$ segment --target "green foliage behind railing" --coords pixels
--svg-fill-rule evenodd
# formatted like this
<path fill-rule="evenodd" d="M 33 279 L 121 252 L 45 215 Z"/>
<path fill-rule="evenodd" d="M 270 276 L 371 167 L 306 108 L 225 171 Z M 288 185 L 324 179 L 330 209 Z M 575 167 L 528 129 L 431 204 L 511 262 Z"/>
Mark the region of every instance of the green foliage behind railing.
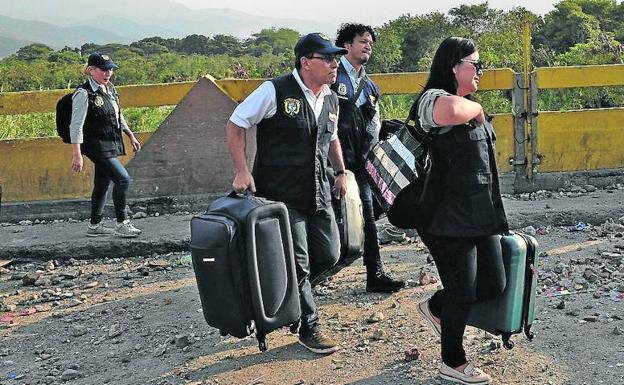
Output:
<path fill-rule="evenodd" d="M 8 115 L 0 115 L 0 140 L 9 139 L 21 139 L 43 137 L 53 137 L 57 135 L 55 127 L 55 113 L 38 113 L 36 114 Z M 156 130 L 173 109 L 173 106 L 162 106 L 160 107 L 148 107 L 128 108 L 124 109 L 124 115 L 131 129 L 136 132 L 152 132 Z"/>

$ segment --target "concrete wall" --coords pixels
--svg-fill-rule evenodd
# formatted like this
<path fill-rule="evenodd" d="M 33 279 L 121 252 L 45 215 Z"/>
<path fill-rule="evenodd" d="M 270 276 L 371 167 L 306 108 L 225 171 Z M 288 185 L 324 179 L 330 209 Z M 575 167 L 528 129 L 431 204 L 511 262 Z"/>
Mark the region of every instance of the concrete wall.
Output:
<path fill-rule="evenodd" d="M 222 91 L 212 78 L 206 77 L 200 79 L 151 137 L 142 150 L 129 163 L 127 168 L 133 179 L 131 190 L 131 197 L 175 196 L 213 192 L 224 192 L 230 190 L 233 176 L 231 162 L 225 136 L 225 125 L 237 103 Z M 252 160 L 255 153 L 255 132 L 250 132 L 247 139 L 248 145 L 248 154 Z"/>

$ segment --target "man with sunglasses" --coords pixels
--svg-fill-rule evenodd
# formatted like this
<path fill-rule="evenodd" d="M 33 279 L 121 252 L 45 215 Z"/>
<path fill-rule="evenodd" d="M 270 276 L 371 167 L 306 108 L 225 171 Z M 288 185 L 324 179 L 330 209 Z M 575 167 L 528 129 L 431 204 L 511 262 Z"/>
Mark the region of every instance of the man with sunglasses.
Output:
<path fill-rule="evenodd" d="M 380 92 L 378 87 L 366 74 L 364 66 L 370 59 L 376 38 L 374 30 L 369 26 L 361 24 L 343 24 L 337 34 L 336 45 L 347 49 L 348 53 L 341 58 L 336 82 L 330 87 L 338 94 L 340 110 L 338 130 L 345 166 L 354 173 L 359 189 L 363 207 L 364 225 L 364 246 L 363 261 L 366 267 L 367 275 L 366 291 L 371 292 L 392 292 L 400 290 L 404 285 L 403 281 L 395 279 L 385 272 L 381 260 L 373 203 L 373 197 L 364 166 L 364 161 L 373 144 L 377 143 L 381 124 L 379 116 L 379 102 Z M 341 261 L 341 264 L 348 265 L 351 261 Z"/>
<path fill-rule="evenodd" d="M 312 295 L 310 279 L 331 268 L 338 260 L 340 248 L 338 230 L 331 204 L 331 194 L 326 169 L 329 159 L 337 175 L 334 192 L 343 197 L 345 193 L 344 167 L 340 145 L 337 134 L 338 110 L 338 98 L 328 85 L 336 81 L 338 65 L 336 55 L 347 53 L 345 49 L 334 46 L 328 38 L 318 33 L 311 33 L 302 37 L 295 46 L 295 68 L 292 73 L 275 78 L 262 84 L 235 109 L 226 127 L 226 137 L 234 165 L 233 189 L 238 192 L 248 189 L 260 196 L 285 203 L 288 209 L 293 241 L 302 315 L 299 332 L 299 343 L 311 351 L 320 354 L 329 354 L 337 350 L 337 344 L 320 330 L 318 310 Z M 257 125 L 257 151 L 252 175 L 249 170 L 245 156 L 245 130 Z"/>

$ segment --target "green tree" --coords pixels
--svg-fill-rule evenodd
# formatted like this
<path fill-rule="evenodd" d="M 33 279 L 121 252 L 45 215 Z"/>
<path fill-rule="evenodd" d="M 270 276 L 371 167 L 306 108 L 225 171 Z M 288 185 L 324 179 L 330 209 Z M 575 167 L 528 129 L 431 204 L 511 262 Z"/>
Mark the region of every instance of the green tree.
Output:
<path fill-rule="evenodd" d="M 560 53 L 564 52 L 571 47 L 579 43 L 585 43 L 593 37 L 597 36 L 600 31 L 600 21 L 594 16 L 584 12 L 583 7 L 589 1 L 585 0 L 564 0 L 555 5 L 555 9 L 544 17 L 544 25 L 535 37 L 536 44 L 552 49 L 555 53 Z M 595 1 L 603 1 L 601 0 L 592 0 Z"/>
<path fill-rule="evenodd" d="M 259 32 L 252 35 L 252 37 L 245 42 L 245 46 L 249 48 L 252 51 L 271 53 L 274 55 L 281 55 L 292 51 L 300 36 L 299 32 L 288 28 L 273 28 L 269 29 L 264 29 Z M 272 49 L 267 52 L 266 47 L 270 47 Z M 264 47 L 258 51 L 257 47 Z"/>
<path fill-rule="evenodd" d="M 240 41 L 234 37 L 229 35 L 217 34 L 212 39 L 209 45 L 208 53 L 211 54 L 222 55 L 239 56 L 242 50 L 242 46 Z"/>
<path fill-rule="evenodd" d="M 39 59 L 47 59 L 49 54 L 54 51 L 46 45 L 38 43 L 34 43 L 23 47 L 18 50 L 15 55 L 17 59 L 27 61 L 31 61 Z"/>

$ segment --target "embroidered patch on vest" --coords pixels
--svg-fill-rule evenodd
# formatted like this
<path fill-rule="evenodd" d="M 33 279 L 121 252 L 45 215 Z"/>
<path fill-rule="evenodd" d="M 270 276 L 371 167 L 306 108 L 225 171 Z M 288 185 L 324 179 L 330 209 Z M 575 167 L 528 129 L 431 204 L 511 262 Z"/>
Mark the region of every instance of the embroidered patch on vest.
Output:
<path fill-rule="evenodd" d="M 94 105 L 97 107 L 102 107 L 104 105 L 104 101 L 102 97 L 98 95 L 97 95 L 94 100 Z"/>
<path fill-rule="evenodd" d="M 291 117 L 294 117 L 299 114 L 301 107 L 301 102 L 299 99 L 293 98 L 286 98 L 284 101 L 284 110 L 285 114 Z"/>
<path fill-rule="evenodd" d="M 337 90 L 337 93 L 340 95 L 346 95 L 347 93 L 347 88 L 346 84 L 342 83 L 339 83 Z"/>

